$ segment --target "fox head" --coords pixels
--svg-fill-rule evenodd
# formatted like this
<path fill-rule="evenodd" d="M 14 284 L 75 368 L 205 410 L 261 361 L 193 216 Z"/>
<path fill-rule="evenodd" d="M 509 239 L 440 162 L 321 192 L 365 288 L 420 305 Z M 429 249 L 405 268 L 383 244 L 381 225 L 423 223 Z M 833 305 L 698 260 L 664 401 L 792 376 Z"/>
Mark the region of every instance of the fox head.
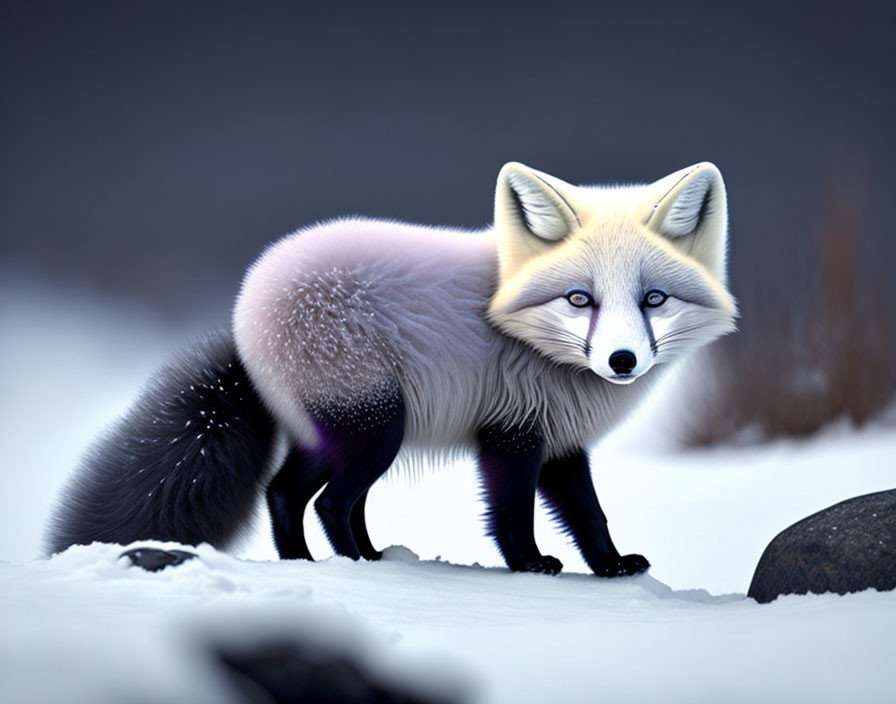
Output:
<path fill-rule="evenodd" d="M 496 191 L 495 220 L 499 257 L 499 282 L 488 309 L 488 317 L 502 332 L 526 342 L 551 359 L 590 370 L 613 383 L 631 383 L 659 363 L 672 360 L 735 329 L 736 303 L 726 288 L 727 203 L 724 183 L 718 169 L 711 163 L 696 164 L 647 185 L 616 187 L 578 187 L 518 163 L 507 163 L 500 172 Z"/>

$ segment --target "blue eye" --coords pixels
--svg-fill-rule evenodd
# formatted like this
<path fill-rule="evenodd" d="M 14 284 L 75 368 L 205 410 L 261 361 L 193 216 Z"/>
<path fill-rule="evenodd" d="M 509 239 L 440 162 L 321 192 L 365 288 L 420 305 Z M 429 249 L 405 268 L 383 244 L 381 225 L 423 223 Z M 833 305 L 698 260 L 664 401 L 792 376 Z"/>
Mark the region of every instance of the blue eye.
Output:
<path fill-rule="evenodd" d="M 666 293 L 658 289 L 651 289 L 645 293 L 642 303 L 643 307 L 649 307 L 653 308 L 658 307 L 664 304 L 668 297 Z"/>
<path fill-rule="evenodd" d="M 594 301 L 592 296 L 589 292 L 582 289 L 570 289 L 565 295 L 565 297 L 572 306 L 580 308 L 587 307 L 593 305 Z"/>

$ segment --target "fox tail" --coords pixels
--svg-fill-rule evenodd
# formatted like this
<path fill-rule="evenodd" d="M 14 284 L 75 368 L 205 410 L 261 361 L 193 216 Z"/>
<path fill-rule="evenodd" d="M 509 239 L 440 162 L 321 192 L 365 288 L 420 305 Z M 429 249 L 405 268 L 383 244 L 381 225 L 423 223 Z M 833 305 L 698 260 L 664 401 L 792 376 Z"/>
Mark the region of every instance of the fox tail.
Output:
<path fill-rule="evenodd" d="M 61 552 L 73 544 L 88 544 L 95 541 L 125 544 L 138 540 L 154 539 L 194 545 L 205 541 L 219 548 L 230 543 L 252 516 L 261 483 L 276 446 L 277 426 L 251 385 L 229 332 L 221 329 L 209 331 L 178 352 L 154 374 L 130 409 L 92 444 L 60 497 L 46 534 L 47 553 Z"/>

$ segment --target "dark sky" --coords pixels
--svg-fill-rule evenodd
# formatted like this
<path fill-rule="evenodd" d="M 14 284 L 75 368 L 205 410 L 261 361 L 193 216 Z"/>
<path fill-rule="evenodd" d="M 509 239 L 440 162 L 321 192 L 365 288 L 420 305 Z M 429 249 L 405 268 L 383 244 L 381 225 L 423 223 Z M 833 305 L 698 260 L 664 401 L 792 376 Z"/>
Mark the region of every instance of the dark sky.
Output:
<path fill-rule="evenodd" d="M 857 181 L 862 205 L 862 247 L 892 264 L 896 248 L 890 211 L 896 180 L 891 164 L 896 153 L 896 25 L 887 3 L 552 3 L 58 2 L 4 2 L 0 11 L 0 275 L 89 289 L 151 305 L 162 315 L 184 320 L 226 314 L 243 270 L 266 242 L 317 219 L 355 213 L 433 223 L 478 226 L 490 222 L 494 179 L 503 162 L 516 159 L 574 182 L 651 180 L 696 161 L 713 160 L 727 177 L 732 217 L 732 267 L 735 290 L 762 275 L 781 278 L 804 257 L 831 183 Z"/>

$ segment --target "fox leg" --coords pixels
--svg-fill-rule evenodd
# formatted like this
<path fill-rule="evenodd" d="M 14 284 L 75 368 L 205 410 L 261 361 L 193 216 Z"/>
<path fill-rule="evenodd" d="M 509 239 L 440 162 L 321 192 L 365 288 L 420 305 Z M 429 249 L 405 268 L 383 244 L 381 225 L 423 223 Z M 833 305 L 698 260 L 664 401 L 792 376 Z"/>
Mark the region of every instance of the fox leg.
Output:
<path fill-rule="evenodd" d="M 309 501 L 331 477 L 332 469 L 322 458 L 308 455 L 300 450 L 293 450 L 282 467 L 268 486 L 267 495 L 275 543 L 280 559 L 313 559 L 305 541 L 303 521 L 306 507 Z M 378 560 L 383 553 L 373 548 L 366 528 L 364 509 L 367 494 L 366 490 L 356 503 L 350 514 L 351 528 L 362 557 L 369 560 Z"/>
<path fill-rule="evenodd" d="M 353 508 L 350 515 L 350 524 L 352 533 L 362 558 L 369 560 L 379 560 L 382 556 L 382 552 L 375 549 L 372 544 L 367 530 L 365 516 L 365 507 L 368 491 L 365 491 L 358 499 Z"/>
<path fill-rule="evenodd" d="M 306 505 L 331 476 L 332 470 L 323 458 L 312 455 L 300 449 L 292 449 L 280 470 L 268 486 L 267 499 L 271 517 L 274 539 L 280 559 L 313 559 L 305 541 L 303 521 Z"/>
<path fill-rule="evenodd" d="M 405 410 L 403 398 L 396 388 L 359 406 L 315 413 L 315 419 L 322 438 L 321 453 L 332 468 L 332 475 L 324 490 L 315 502 L 315 508 L 328 539 L 337 554 L 353 558 L 379 559 L 380 555 L 372 546 L 364 524 L 364 505 L 368 489 L 390 467 L 400 448 L 404 434 Z"/>
<path fill-rule="evenodd" d="M 614 545 L 608 530 L 606 518 L 600 505 L 594 488 L 587 456 L 583 450 L 578 450 L 566 456 L 548 461 L 543 465 L 538 483 L 538 490 L 546 502 L 553 516 L 573 538 L 586 562 L 596 574 L 607 577 L 636 574 L 649 568 L 649 563 L 643 556 L 635 554 L 621 556 Z"/>
<path fill-rule="evenodd" d="M 543 456 L 543 444 L 537 434 L 529 429 L 492 427 L 480 429 L 477 435 L 479 468 L 485 497 L 488 505 L 486 516 L 489 534 L 493 537 L 509 568 L 514 571 L 526 571 L 558 574 L 563 565 L 555 557 L 541 554 L 535 543 L 533 526 L 535 494 Z"/>

